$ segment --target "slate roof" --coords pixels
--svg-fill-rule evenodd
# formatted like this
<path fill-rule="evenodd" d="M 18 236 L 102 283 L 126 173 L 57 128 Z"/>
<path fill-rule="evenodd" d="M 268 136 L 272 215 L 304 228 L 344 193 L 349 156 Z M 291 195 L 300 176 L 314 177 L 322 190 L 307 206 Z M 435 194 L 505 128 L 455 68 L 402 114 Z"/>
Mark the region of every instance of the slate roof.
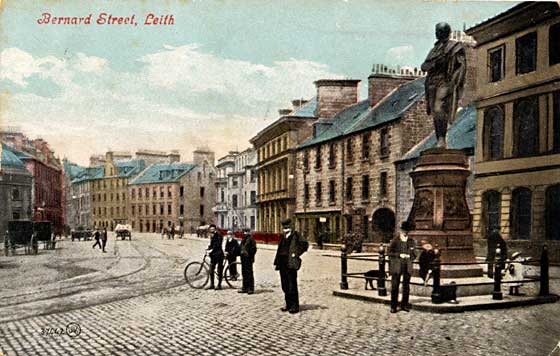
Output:
<path fill-rule="evenodd" d="M 458 112 L 456 120 L 448 129 L 447 140 L 447 146 L 451 149 L 474 149 L 476 142 L 476 126 L 477 116 L 474 104 L 471 104 Z M 437 141 L 434 132 L 411 149 L 404 155 L 400 161 L 404 161 L 416 158 L 425 150 L 436 146 Z"/>
<path fill-rule="evenodd" d="M 179 181 L 181 177 L 196 167 L 195 165 L 186 163 L 174 163 L 172 164 L 154 164 L 150 166 L 130 182 L 131 185 L 138 184 L 170 183 Z"/>
<path fill-rule="evenodd" d="M 403 84 L 388 95 L 372 108 L 368 99 L 359 102 L 347 108 L 340 112 L 331 120 L 332 126 L 316 136 L 301 144 L 298 148 L 303 148 L 328 141 L 357 132 L 371 129 L 400 118 L 413 105 L 424 97 L 424 82 L 425 78 L 420 78 Z"/>
<path fill-rule="evenodd" d="M 72 163 L 64 159 L 63 164 L 64 172 L 67 177 L 71 180 L 75 179 L 77 177 L 83 173 L 86 169 L 86 168 L 74 163 Z"/>
<path fill-rule="evenodd" d="M 94 167 L 86 167 L 81 171 L 74 177 L 73 177 L 71 182 L 72 184 L 79 183 L 84 181 L 103 178 L 104 174 L 103 175 L 104 169 L 102 166 L 98 166 Z"/>
<path fill-rule="evenodd" d="M 317 116 L 315 115 L 316 111 L 318 102 L 317 97 L 314 97 L 306 103 L 288 115 L 289 116 L 302 117 L 311 118 Z"/>
<path fill-rule="evenodd" d="M 118 177 L 129 177 L 137 174 L 141 172 L 145 167 L 145 160 L 130 160 L 128 161 L 116 162 L 115 165 L 118 171 Z"/>
<path fill-rule="evenodd" d="M 27 172 L 25 165 L 14 151 L 8 146 L 2 142 L 2 147 L 0 159 L 1 165 L 0 163 L 0 168 L 11 168 L 16 169 L 23 170 Z"/>

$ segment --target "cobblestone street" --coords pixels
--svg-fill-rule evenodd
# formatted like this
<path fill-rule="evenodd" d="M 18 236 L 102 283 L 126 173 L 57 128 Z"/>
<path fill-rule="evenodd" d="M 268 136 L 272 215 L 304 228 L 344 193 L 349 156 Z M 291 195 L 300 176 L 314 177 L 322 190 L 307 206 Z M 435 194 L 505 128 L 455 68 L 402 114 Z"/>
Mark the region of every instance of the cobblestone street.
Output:
<path fill-rule="evenodd" d="M 0 348 L 4 355 L 273 355 L 281 354 L 318 355 L 548 355 L 560 340 L 560 305 L 550 304 L 530 307 L 445 315 L 417 312 L 390 314 L 388 306 L 333 297 L 332 292 L 339 284 L 339 260 L 315 249 L 303 255 L 303 267 L 299 274 L 301 313 L 294 315 L 281 312 L 283 297 L 279 284 L 279 278 L 272 266 L 274 247 L 259 245 L 255 267 L 257 290 L 254 295 L 240 294 L 226 287 L 220 291 L 193 290 L 184 283 L 183 269 L 187 261 L 202 259 L 207 242 L 196 239 L 163 240 L 156 234 L 134 234 L 132 241 L 117 241 L 110 236 L 107 253 L 91 249 L 92 242 L 62 240 L 55 251 L 40 250 L 38 256 L 11 256 L 0 259 Z M 57 334 L 70 323 L 78 323 L 82 332 L 74 338 L 67 334 Z M 557 278 L 551 285 L 552 293 L 560 292 Z M 353 287 L 360 288 L 362 283 L 356 281 Z M 42 335 L 50 330 L 52 335 Z"/>

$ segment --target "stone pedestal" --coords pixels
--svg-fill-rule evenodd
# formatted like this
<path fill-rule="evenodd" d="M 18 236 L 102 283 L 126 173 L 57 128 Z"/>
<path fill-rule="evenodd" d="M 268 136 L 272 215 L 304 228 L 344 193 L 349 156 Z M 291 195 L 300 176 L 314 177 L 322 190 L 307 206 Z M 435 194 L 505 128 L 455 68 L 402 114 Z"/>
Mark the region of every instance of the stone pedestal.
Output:
<path fill-rule="evenodd" d="M 414 202 L 408 220 L 414 223 L 416 229 L 409 233 L 416 241 L 419 247 L 421 240 L 426 240 L 440 250 L 442 263 L 452 262 L 461 263 L 475 262 L 471 224 L 471 219 L 465 195 L 466 183 L 470 173 L 468 166 L 468 158 L 463 151 L 439 148 L 434 148 L 422 152 L 415 169 L 411 174 L 415 190 Z M 441 269 L 441 278 L 477 277 L 482 275 L 482 267 L 475 265 L 444 265 Z"/>

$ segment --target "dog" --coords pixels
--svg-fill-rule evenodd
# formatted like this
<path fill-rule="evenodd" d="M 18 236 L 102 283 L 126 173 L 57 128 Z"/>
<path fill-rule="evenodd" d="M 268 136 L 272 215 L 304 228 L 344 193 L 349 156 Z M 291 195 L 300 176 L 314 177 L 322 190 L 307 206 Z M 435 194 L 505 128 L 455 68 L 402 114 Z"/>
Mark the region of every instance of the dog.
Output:
<path fill-rule="evenodd" d="M 380 276 L 379 270 L 370 270 L 364 273 L 365 281 L 365 290 L 368 290 L 368 285 L 370 286 L 371 290 L 376 290 L 376 289 L 373 285 L 373 280 L 377 280 L 381 277 Z M 388 275 L 386 274 L 386 279 Z"/>

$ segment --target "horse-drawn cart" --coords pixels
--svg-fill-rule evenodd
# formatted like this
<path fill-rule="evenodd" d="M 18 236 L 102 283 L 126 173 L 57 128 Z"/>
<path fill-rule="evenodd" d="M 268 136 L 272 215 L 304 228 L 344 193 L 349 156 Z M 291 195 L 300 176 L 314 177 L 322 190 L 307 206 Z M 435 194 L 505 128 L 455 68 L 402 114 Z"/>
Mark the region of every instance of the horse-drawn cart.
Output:
<path fill-rule="evenodd" d="M 37 222 L 33 223 L 34 238 L 37 242 L 41 241 L 44 245 L 44 249 L 54 249 L 56 243 L 53 237 L 52 228 L 52 224 L 47 221 L 41 221 Z"/>
<path fill-rule="evenodd" d="M 73 242 L 76 238 L 79 242 L 82 239 L 87 240 L 91 240 L 93 236 L 93 231 L 89 229 L 85 229 L 87 230 L 72 230 L 71 233 L 71 239 Z"/>
<path fill-rule="evenodd" d="M 17 247 L 25 247 L 25 254 L 37 254 L 38 250 L 38 246 L 37 241 L 34 237 L 34 233 L 33 222 L 28 220 L 15 220 L 8 222 L 8 230 L 4 242 L 4 250 L 6 257 L 10 254 L 14 255 Z"/>
<path fill-rule="evenodd" d="M 123 240 L 125 240 L 127 236 L 131 241 L 131 226 L 126 224 L 119 224 L 115 227 L 115 231 L 117 238 L 119 237 Z"/>

